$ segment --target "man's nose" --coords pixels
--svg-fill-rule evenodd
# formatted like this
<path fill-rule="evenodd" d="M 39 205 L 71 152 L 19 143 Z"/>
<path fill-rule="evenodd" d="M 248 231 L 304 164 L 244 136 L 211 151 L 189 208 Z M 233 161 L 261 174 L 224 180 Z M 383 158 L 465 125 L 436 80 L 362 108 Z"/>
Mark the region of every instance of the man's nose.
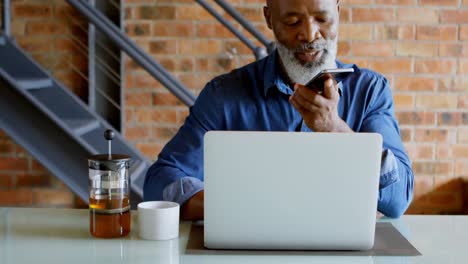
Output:
<path fill-rule="evenodd" d="M 299 40 L 305 42 L 309 43 L 314 41 L 315 39 L 319 37 L 319 26 L 315 20 L 311 18 L 312 19 L 308 19 L 303 25 L 302 30 L 299 36 Z"/>

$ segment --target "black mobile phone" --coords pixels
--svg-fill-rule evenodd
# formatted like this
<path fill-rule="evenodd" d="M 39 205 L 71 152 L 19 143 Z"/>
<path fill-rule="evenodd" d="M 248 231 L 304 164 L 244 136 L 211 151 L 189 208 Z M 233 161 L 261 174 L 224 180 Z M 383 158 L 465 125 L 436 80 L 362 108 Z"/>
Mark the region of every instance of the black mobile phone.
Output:
<path fill-rule="evenodd" d="M 325 77 L 328 74 L 332 75 L 333 78 L 338 82 L 340 81 L 349 74 L 354 72 L 354 68 L 338 68 L 334 69 L 329 69 L 323 70 L 321 71 L 310 80 L 305 86 L 309 88 L 313 89 L 319 92 L 319 93 L 323 92 Z"/>

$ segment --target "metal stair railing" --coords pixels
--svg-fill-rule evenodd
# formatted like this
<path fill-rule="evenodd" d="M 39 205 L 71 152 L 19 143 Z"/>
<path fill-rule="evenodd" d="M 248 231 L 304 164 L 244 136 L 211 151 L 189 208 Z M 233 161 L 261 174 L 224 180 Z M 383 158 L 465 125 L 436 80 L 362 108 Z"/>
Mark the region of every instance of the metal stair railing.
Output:
<path fill-rule="evenodd" d="M 4 35 L 8 37 L 10 37 L 11 33 L 10 28 L 10 14 L 9 9 L 10 11 L 10 0 L 3 0 L 3 10 L 2 15 L 3 13 L 2 20 L 2 30 Z"/>
<path fill-rule="evenodd" d="M 128 36 L 124 34 L 111 22 L 101 13 L 93 8 L 91 5 L 84 1 L 80 0 L 66 0 L 69 4 L 79 11 L 85 18 L 110 39 L 122 50 L 133 59 L 149 73 L 159 81 L 179 99 L 188 106 L 193 105 L 196 97 L 179 81 L 171 76 L 171 74 L 158 63 L 155 61 L 132 41 Z"/>
<path fill-rule="evenodd" d="M 254 55 L 257 60 L 261 59 L 265 57 L 274 50 L 275 46 L 275 42 L 271 41 L 266 37 L 258 30 L 244 17 L 232 6 L 226 2 L 222 0 L 213 0 L 236 21 L 258 40 L 258 41 L 264 45 L 264 47 L 257 46 L 249 39 L 245 35 L 235 28 L 233 24 L 231 23 L 221 14 L 205 0 L 195 0 L 199 4 L 229 30 L 250 49 L 251 49 Z"/>
<path fill-rule="evenodd" d="M 48 127 L 62 127 L 65 133 L 63 138 L 72 137 L 77 137 L 72 144 L 76 146 L 77 153 L 88 154 L 96 154 L 98 148 L 91 147 L 99 145 L 102 139 L 97 137 L 109 124 L 100 118 L 89 108 L 85 114 L 86 119 L 67 119 L 63 116 L 57 116 L 53 111 L 49 111 L 39 104 L 52 102 L 44 97 L 45 91 L 41 91 L 45 86 L 49 91 L 54 90 L 60 91 L 59 87 L 64 87 L 49 76 L 42 79 L 34 75 L 32 80 L 26 71 L 16 69 L 15 80 L 8 77 L 8 73 L 2 72 L 3 78 L 8 81 L 3 84 L 8 84 L 29 92 L 20 91 L 18 95 L 25 96 L 26 100 L 35 103 L 35 107 L 39 107 L 45 114 L 53 117 L 50 121 L 55 121 L 55 125 L 48 121 Z M 65 0 L 72 6 L 102 33 L 133 59 L 185 104 L 191 107 L 196 97 L 158 63 L 142 50 L 125 34 L 104 15 L 84 0 Z M 274 45 L 257 30 L 234 9 L 222 1 L 215 1 L 263 44 L 266 48 L 256 46 L 227 20 L 207 4 L 203 8 L 212 10 L 211 14 L 213 15 L 230 30 L 245 44 L 254 51 L 256 58 L 260 59 L 270 53 Z M 3 19 L 2 35 L 0 35 L 0 44 L 12 46 L 10 27 L 10 0 L 3 0 Z M 97 56 L 96 61 L 96 66 L 101 68 L 102 72 L 108 76 L 111 81 L 117 83 L 121 81 L 118 74 Z M 83 188 L 87 183 L 72 178 L 68 183 L 75 193 L 79 194 L 82 199 L 86 201 L 86 192 Z M 125 150 L 133 149 L 138 157 L 138 166 L 135 172 L 140 175 L 143 168 L 149 161 L 144 157 L 132 146 L 123 146 Z M 72 35 L 73 43 L 77 50 L 85 55 L 89 52 L 87 45 L 76 37 Z M 90 84 L 91 80 L 77 68 L 70 64 L 71 68 Z M 114 57 L 105 45 L 96 40 L 97 44 L 106 52 L 105 56 Z M 116 105 L 112 98 L 106 96 L 106 91 L 95 89 L 112 104 Z M 53 167 L 51 160 L 38 158 L 44 164 L 49 164 L 48 168 Z M 31 142 L 22 141 L 23 137 L 13 137 L 17 142 L 31 145 Z M 79 23 L 73 23 L 86 33 L 87 29 Z M 61 91 L 64 93 L 71 98 L 71 91 Z M 137 184 L 141 188 L 142 178 L 140 177 Z M 20 98 L 16 95 L 5 93 L 13 98 Z M 32 152 L 36 158 L 40 151 Z M 29 109 L 26 103 L 23 103 L 24 109 Z M 96 120 L 88 119 L 91 114 Z M 33 63 L 35 68 L 40 68 L 39 65 Z M 75 164 L 77 170 L 83 169 Z M 26 149 L 38 149 L 34 146 Z M 141 189 L 136 192 L 141 196 Z M 83 110 L 73 110 L 81 113 Z M 67 180 L 61 175 L 61 180 Z M 65 175 L 62 169 L 60 174 Z M 200 3 L 206 1 L 196 0 Z M 21 132 L 16 132 L 22 136 Z M 47 139 L 46 135 L 42 139 Z M 37 69 L 32 71 L 36 73 Z M 38 75 L 42 76 L 43 72 Z M 47 145 L 39 145 L 44 147 Z"/>

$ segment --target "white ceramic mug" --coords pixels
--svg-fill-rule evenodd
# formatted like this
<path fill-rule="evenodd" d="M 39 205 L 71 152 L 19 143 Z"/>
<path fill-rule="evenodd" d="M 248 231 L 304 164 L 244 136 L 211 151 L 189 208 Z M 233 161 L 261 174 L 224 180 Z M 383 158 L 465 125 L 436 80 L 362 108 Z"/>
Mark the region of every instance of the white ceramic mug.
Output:
<path fill-rule="evenodd" d="M 148 202 L 143 202 L 138 204 L 138 223 L 139 237 L 148 240 L 167 240 L 177 238 L 179 234 L 179 215 L 180 207 L 178 203 L 165 201 L 150 201 Z"/>

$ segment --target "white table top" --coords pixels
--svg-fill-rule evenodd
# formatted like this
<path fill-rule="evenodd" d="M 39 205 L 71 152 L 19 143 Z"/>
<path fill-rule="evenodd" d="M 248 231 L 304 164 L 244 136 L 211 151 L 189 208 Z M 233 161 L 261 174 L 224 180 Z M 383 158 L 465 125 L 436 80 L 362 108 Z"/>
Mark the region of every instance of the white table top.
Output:
<path fill-rule="evenodd" d="M 180 235 L 178 239 L 167 241 L 150 241 L 140 240 L 137 235 L 136 212 L 133 211 L 132 230 L 129 236 L 121 239 L 96 239 L 89 234 L 89 225 L 88 210 L 63 209 L 0 208 L 0 263 L 5 264 L 40 263 L 81 263 L 85 264 L 98 263 L 156 263 L 160 264 L 219 263 L 323 263 L 420 263 L 428 264 L 435 263 L 468 263 L 468 216 L 405 216 L 399 220 L 380 220 L 391 221 L 400 231 L 424 255 L 416 257 L 351 257 L 281 256 L 185 255 L 185 249 L 190 229 L 190 222 L 182 222 L 180 226 Z"/>

